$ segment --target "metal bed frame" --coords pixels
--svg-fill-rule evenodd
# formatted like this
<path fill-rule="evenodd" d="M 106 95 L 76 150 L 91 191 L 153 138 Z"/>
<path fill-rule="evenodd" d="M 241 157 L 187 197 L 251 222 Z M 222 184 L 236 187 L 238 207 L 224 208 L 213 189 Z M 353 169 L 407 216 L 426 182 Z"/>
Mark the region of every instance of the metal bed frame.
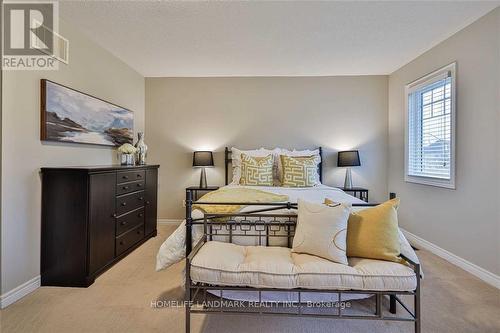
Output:
<path fill-rule="evenodd" d="M 253 203 L 237 202 L 215 203 L 199 201 L 193 201 L 192 192 L 186 191 L 186 267 L 185 308 L 186 332 L 190 333 L 190 322 L 191 314 L 210 313 L 224 314 L 290 316 L 342 319 L 354 319 L 414 322 L 414 333 L 421 333 L 420 296 L 420 265 L 401 255 L 408 263 L 415 272 L 417 281 L 416 289 L 412 291 L 401 291 L 331 290 L 298 288 L 294 289 L 270 288 L 260 288 L 236 286 L 222 286 L 203 283 L 194 283 L 190 277 L 190 268 L 192 260 L 205 243 L 212 240 L 214 236 L 225 237 L 229 242 L 233 242 L 233 237 L 258 237 L 258 245 L 269 246 L 271 239 L 286 238 L 286 246 L 291 247 L 296 224 L 297 203 Z M 307 312 L 304 308 L 311 309 L 306 303 L 302 302 L 302 293 L 337 294 L 338 302 L 342 301 L 342 294 L 355 294 L 374 295 L 374 313 L 369 315 L 356 315 L 343 313 L 341 307 L 335 307 L 333 312 L 329 313 Z M 290 302 L 294 311 L 290 312 L 276 312 L 260 306 L 257 312 L 244 307 L 240 311 L 222 306 L 224 299 L 223 295 L 224 291 L 250 291 L 258 293 L 258 303 L 262 303 L 262 292 L 284 292 L 297 294 L 297 301 Z M 218 214 L 205 214 L 202 218 L 192 219 L 192 205 L 215 205 L 260 206 L 255 209 L 244 213 Z M 203 236 L 193 248 L 192 243 L 192 228 L 196 225 L 203 225 Z M 210 291 L 219 293 L 220 306 L 207 306 L 207 295 Z M 231 162 L 229 148 L 225 148 L 225 166 L 226 186 L 229 181 L 229 166 Z M 386 316 L 383 311 L 382 302 L 383 297 L 389 297 L 389 312 L 394 316 Z M 402 300 L 399 295 L 413 296 L 413 312 Z M 407 316 L 396 317 L 396 303 L 399 303 L 406 312 Z M 360 203 L 352 206 L 375 206 L 378 204 Z M 277 210 L 288 209 L 288 214 L 276 214 Z M 320 162 L 318 169 L 321 181 L 322 173 Z M 396 194 L 390 193 L 390 199 L 394 198 Z M 201 297 L 203 307 L 198 305 Z M 322 151 L 320 146 L 319 151 L 321 157 Z M 277 305 L 274 310 L 280 309 Z M 239 233 L 234 232 L 239 229 Z"/>
<path fill-rule="evenodd" d="M 259 315 L 274 315 L 324 318 L 378 320 L 406 322 L 413 322 L 415 333 L 421 333 L 420 314 L 420 265 L 406 257 L 402 256 L 414 270 L 417 281 L 416 289 L 412 291 L 331 290 L 298 288 L 294 289 L 243 287 L 239 286 L 223 286 L 192 282 L 190 275 L 190 268 L 192 260 L 205 243 L 216 237 L 227 237 L 231 243 L 234 237 L 258 237 L 259 245 L 268 246 L 272 238 L 286 238 L 286 242 L 289 248 L 294 235 L 297 215 L 293 211 L 297 209 L 297 204 L 291 203 L 217 203 L 217 205 L 233 205 L 260 206 L 254 210 L 243 213 L 221 214 L 205 214 L 203 218 L 193 219 L 191 215 L 192 205 L 214 205 L 214 203 L 198 201 L 194 202 L 189 197 L 186 203 L 187 213 L 186 226 L 190 233 L 193 225 L 203 225 L 204 235 L 193 248 L 187 245 L 185 300 L 186 332 L 190 332 L 190 322 L 191 314 L 205 313 Z M 338 295 L 338 302 L 342 301 L 342 294 L 353 294 L 374 295 L 375 310 L 373 314 L 366 315 L 348 314 L 343 313 L 341 307 L 335 307 L 331 313 L 303 311 L 322 309 L 321 305 L 313 307 L 301 301 L 303 293 L 313 293 L 334 294 Z M 294 311 L 290 312 L 284 312 L 276 311 L 280 306 L 272 307 L 270 311 L 265 307 L 259 307 L 258 312 L 241 306 L 237 309 L 224 307 L 223 291 L 252 291 L 258 293 L 258 304 L 262 303 L 262 292 L 280 292 L 297 293 L 298 300 L 289 303 Z M 400 304 L 406 312 L 407 316 L 385 316 L 382 306 L 382 297 L 389 297 L 390 303 L 389 312 L 396 315 L 396 302 Z M 207 306 L 207 295 L 210 291 L 219 293 L 220 306 Z M 413 296 L 413 312 L 402 300 L 399 295 Z M 291 212 L 287 214 L 277 214 L 273 211 L 287 209 Z M 374 204 L 353 204 L 353 206 L 374 206 Z M 186 241 L 186 245 L 191 244 L 191 236 Z M 203 306 L 199 306 L 200 301 Z"/>

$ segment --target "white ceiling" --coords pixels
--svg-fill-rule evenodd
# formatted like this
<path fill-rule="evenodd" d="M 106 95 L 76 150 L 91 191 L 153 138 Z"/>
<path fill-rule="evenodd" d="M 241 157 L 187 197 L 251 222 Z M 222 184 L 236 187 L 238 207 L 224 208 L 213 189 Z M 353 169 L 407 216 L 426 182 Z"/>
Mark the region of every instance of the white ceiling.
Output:
<path fill-rule="evenodd" d="M 314 1 L 238 2 L 233 1 L 217 2 L 109 1 L 70 1 L 60 3 L 60 12 L 63 19 L 72 23 L 94 40 L 140 73 L 147 77 L 178 76 L 305 76 L 389 74 L 474 21 L 499 5 L 499 1 L 441 2 L 418 1 L 378 2 L 318 2 Z"/>

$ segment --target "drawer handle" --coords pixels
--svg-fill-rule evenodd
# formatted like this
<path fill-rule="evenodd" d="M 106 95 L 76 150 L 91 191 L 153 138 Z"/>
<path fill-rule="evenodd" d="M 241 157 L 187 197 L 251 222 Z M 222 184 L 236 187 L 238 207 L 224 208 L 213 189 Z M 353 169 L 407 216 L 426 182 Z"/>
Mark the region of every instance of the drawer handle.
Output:
<path fill-rule="evenodd" d="M 122 202 L 121 205 L 122 206 L 126 206 L 126 202 Z"/>
<path fill-rule="evenodd" d="M 125 175 L 121 177 L 123 178 L 121 179 L 128 179 L 129 177 Z"/>
<path fill-rule="evenodd" d="M 118 217 L 117 216 L 117 213 L 113 213 L 112 216 L 114 218 Z"/>
<path fill-rule="evenodd" d="M 142 178 L 142 175 L 141 174 L 137 174 L 137 178 Z"/>
<path fill-rule="evenodd" d="M 122 240 L 118 243 L 121 245 L 123 245 L 124 244 Z"/>
<path fill-rule="evenodd" d="M 122 220 L 121 225 L 125 225 L 128 223 L 125 221 L 123 221 Z"/>
<path fill-rule="evenodd" d="M 143 217 L 143 213 L 139 213 L 138 215 L 139 217 Z"/>
<path fill-rule="evenodd" d="M 127 186 L 122 187 L 123 190 L 127 190 L 130 188 Z"/>
<path fill-rule="evenodd" d="M 146 205 L 149 205 L 150 203 L 150 201 L 146 201 Z"/>
<path fill-rule="evenodd" d="M 142 201 L 144 198 L 143 197 L 139 197 L 138 200 Z"/>
<path fill-rule="evenodd" d="M 143 184 L 139 183 L 138 182 L 137 187 L 141 187 L 142 185 Z"/>

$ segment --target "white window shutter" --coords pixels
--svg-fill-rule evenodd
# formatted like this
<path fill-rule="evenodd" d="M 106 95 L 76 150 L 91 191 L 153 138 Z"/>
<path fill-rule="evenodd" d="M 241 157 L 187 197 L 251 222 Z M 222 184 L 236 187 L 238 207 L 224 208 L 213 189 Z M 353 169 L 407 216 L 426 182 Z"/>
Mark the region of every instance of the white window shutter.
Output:
<path fill-rule="evenodd" d="M 405 167 L 405 179 L 410 182 L 454 188 L 455 166 L 454 146 L 455 145 L 455 64 L 452 64 L 406 86 L 407 113 Z"/>

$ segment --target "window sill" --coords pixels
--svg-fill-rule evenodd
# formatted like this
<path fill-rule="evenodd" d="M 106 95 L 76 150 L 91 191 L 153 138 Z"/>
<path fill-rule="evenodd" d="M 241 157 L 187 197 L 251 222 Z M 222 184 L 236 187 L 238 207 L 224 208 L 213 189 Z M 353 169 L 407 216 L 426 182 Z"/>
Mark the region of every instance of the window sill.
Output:
<path fill-rule="evenodd" d="M 456 189 L 454 180 L 443 180 L 431 178 L 423 177 L 409 176 L 405 176 L 405 182 L 437 187 L 455 190 Z"/>

